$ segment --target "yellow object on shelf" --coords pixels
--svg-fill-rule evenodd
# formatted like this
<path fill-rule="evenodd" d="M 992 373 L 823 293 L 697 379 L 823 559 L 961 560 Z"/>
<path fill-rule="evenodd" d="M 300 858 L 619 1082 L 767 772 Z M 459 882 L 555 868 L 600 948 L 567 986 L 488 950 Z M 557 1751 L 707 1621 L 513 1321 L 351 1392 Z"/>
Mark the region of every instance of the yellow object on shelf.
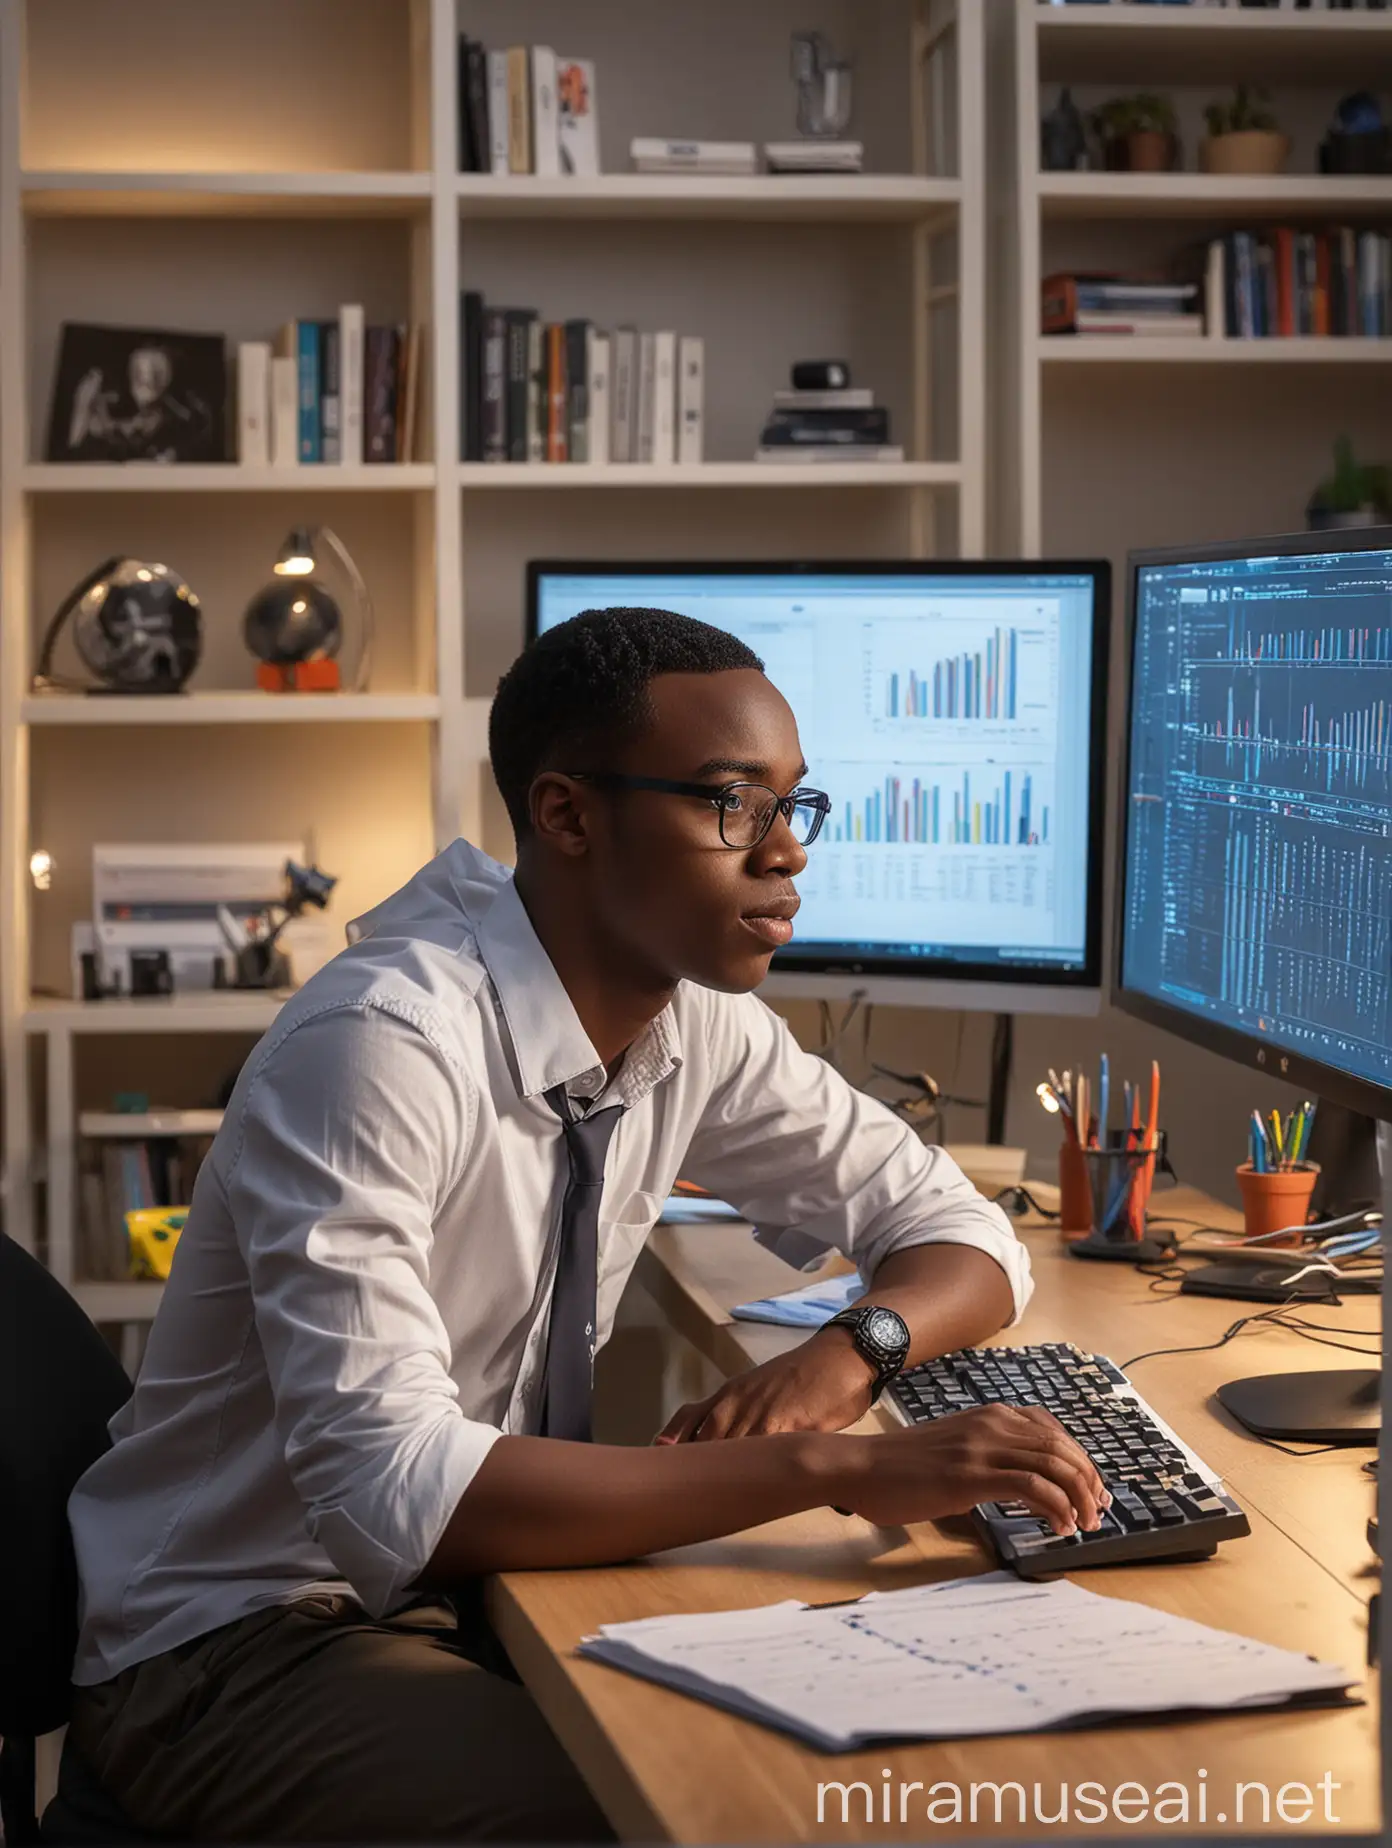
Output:
<path fill-rule="evenodd" d="M 166 1207 L 130 1210 L 124 1216 L 129 1246 L 129 1274 L 134 1279 L 167 1280 L 175 1248 L 187 1217 L 188 1209 Z"/>

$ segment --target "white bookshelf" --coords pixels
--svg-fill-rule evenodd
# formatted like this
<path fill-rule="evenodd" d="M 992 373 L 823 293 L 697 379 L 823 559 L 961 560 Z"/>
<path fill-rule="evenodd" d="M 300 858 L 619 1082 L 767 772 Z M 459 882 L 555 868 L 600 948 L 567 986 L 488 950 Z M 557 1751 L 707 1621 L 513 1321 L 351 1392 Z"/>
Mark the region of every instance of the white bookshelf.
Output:
<path fill-rule="evenodd" d="M 997 255 L 1002 301 L 993 530 L 999 545 L 1027 555 L 1107 552 L 1120 564 L 1128 548 L 1302 525 L 1304 497 L 1327 470 L 1334 437 L 1345 429 L 1377 460 L 1392 403 L 1392 338 L 1266 339 L 1042 336 L 1039 330 L 1040 281 L 1057 270 L 1121 268 L 1163 273 L 1179 252 L 1226 230 L 1280 223 L 1392 225 L 1392 177 L 1326 176 L 1313 170 L 1315 145 L 1337 94 L 1392 79 L 1392 11 L 1337 12 L 1137 5 L 1054 7 L 1014 0 L 1010 32 L 1004 34 L 994 101 L 1009 125 L 1005 160 L 994 176 L 1006 196 Z M 1177 103 L 1185 170 L 1163 173 L 1041 171 L 1039 122 L 1065 84 L 1084 113 L 1109 95 L 1160 89 Z M 1195 171 L 1201 106 L 1239 81 L 1267 86 L 1295 143 L 1288 171 L 1274 176 L 1224 176 Z M 1274 367 L 1283 379 L 1278 412 L 1265 380 Z M 1261 443 L 1244 444 L 1243 429 L 1266 425 Z M 1307 471 L 1302 492 L 1292 486 L 1295 469 Z"/>
<path fill-rule="evenodd" d="M 272 1023 L 282 998 L 223 994 L 89 1004 L 53 998 L 67 980 L 69 924 L 89 912 L 90 845 L 97 839 L 255 839 L 312 831 L 318 860 L 341 879 L 331 916 L 357 916 L 458 833 L 506 852 L 485 767 L 488 692 L 522 641 L 522 571 L 527 556 L 752 557 L 979 555 L 985 547 L 985 10 L 978 0 L 882 0 L 863 8 L 839 0 L 683 1 L 596 0 L 578 18 L 564 0 L 359 0 L 345 31 L 339 0 L 198 0 L 171 39 L 164 0 L 0 0 L 0 746 L 0 986 L 6 1229 L 45 1257 L 98 1320 L 148 1318 L 158 1286 L 85 1282 L 74 1275 L 77 1139 L 108 1119 L 85 1108 L 84 1060 L 157 1041 L 241 1043 Z M 423 460 L 395 467 L 59 466 L 42 460 L 58 325 L 65 319 L 223 331 L 229 346 L 360 299 L 370 321 L 418 321 L 424 328 Z M 707 344 L 707 461 L 673 468 L 462 464 L 458 297 L 467 286 L 542 313 L 703 333 Z M 96 559 L 118 550 L 165 558 L 189 577 L 205 609 L 205 657 L 187 695 L 151 700 L 32 692 L 37 639 L 56 601 Z M 490 44 L 567 43 L 597 60 L 604 174 L 589 180 L 467 175 L 457 171 L 457 35 L 462 29 Z M 370 691 L 330 696 L 262 696 L 239 640 L 240 613 L 290 525 L 327 522 L 344 536 L 375 593 L 378 661 Z M 866 174 L 689 178 L 626 173 L 629 136 L 668 132 L 763 141 L 792 133 L 789 31 L 822 28 L 854 61 Z M 902 465 L 764 466 L 751 460 L 761 418 L 792 358 L 844 356 L 892 409 Z M 41 844 L 57 867 L 50 893 L 31 892 L 27 862 Z M 161 106 L 131 111 L 125 100 L 158 68 Z M 32 1047 L 45 1091 L 41 1142 L 30 1084 Z"/>

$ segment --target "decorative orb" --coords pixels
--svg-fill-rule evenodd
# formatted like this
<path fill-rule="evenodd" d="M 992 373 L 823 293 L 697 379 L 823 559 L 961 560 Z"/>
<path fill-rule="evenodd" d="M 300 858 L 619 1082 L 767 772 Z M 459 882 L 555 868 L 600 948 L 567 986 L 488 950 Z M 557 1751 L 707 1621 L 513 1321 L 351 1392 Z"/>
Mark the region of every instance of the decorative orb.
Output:
<path fill-rule="evenodd" d="M 336 657 L 343 640 L 343 624 L 338 605 L 326 588 L 311 578 L 299 577 L 268 583 L 251 601 L 244 616 L 244 636 L 248 649 L 261 660 L 276 667 Z"/>
<path fill-rule="evenodd" d="M 92 674 L 116 692 L 143 694 L 180 691 L 194 670 L 201 656 L 202 624 L 199 600 L 179 574 L 164 565 L 125 559 L 81 599 L 73 615 L 73 638 L 80 657 Z"/>

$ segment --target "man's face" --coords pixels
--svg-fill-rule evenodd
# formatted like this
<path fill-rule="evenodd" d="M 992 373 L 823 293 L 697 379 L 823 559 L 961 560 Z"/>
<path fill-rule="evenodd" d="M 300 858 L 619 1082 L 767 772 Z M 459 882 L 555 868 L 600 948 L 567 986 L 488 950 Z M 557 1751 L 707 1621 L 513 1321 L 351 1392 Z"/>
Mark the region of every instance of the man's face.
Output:
<path fill-rule="evenodd" d="M 718 810 L 703 799 L 662 792 L 610 790 L 575 785 L 583 816 L 591 895 L 607 934 L 661 981 L 685 979 L 726 992 L 745 992 L 764 980 L 774 951 L 790 940 L 797 901 L 793 883 L 808 857 L 780 813 L 762 842 L 749 849 L 729 848 L 722 840 Z M 709 674 L 661 675 L 650 684 L 653 721 L 604 769 L 706 784 L 715 789 L 740 780 L 764 784 L 781 796 L 790 793 L 807 774 L 794 717 L 783 696 L 761 672 L 742 668 Z"/>

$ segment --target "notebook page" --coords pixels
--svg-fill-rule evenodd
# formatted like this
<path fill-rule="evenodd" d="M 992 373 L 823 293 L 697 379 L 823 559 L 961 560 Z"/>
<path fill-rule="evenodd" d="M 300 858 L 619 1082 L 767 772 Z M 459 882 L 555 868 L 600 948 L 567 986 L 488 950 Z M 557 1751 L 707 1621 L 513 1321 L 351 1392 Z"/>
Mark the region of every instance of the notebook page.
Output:
<path fill-rule="evenodd" d="M 786 1603 L 746 1611 L 652 1619 L 607 1626 L 581 1652 L 767 1719 L 831 1750 L 879 1737 L 939 1738 L 1038 1730 L 1105 1715 L 1264 1704 L 1349 1687 L 1353 1679 L 1341 1669 L 1139 1605 L 1094 1594 L 1065 1581 L 1033 1585 L 999 1573 L 869 1597 L 852 1604 L 820 1609 Z"/>

